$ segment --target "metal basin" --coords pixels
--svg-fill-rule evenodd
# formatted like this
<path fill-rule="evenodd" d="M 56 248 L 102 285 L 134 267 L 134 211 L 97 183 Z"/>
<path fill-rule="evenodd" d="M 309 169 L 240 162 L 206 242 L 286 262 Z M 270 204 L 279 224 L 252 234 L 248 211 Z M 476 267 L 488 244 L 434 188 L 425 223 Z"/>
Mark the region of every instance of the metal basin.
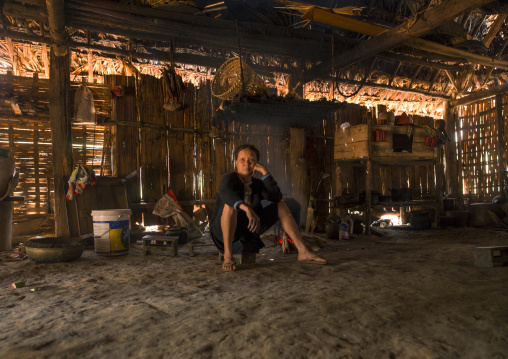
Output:
<path fill-rule="evenodd" d="M 81 256 L 86 245 L 81 241 L 77 241 L 73 240 L 49 237 L 43 237 L 41 238 L 35 238 L 28 241 L 25 244 L 27 254 L 30 259 L 38 263 L 45 263 L 66 262 L 75 260 L 81 257 Z"/>

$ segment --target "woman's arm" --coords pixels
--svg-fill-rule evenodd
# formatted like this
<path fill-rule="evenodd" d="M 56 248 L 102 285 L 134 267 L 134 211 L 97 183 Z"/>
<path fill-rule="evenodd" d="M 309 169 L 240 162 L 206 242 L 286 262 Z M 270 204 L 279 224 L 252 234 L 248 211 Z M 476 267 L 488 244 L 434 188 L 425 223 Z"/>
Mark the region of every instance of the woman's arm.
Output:
<path fill-rule="evenodd" d="M 273 177 L 269 172 L 266 166 L 257 163 L 254 170 L 262 174 L 261 180 L 264 186 L 262 193 L 263 199 L 273 202 L 280 202 L 283 196 L 277 183 Z"/>

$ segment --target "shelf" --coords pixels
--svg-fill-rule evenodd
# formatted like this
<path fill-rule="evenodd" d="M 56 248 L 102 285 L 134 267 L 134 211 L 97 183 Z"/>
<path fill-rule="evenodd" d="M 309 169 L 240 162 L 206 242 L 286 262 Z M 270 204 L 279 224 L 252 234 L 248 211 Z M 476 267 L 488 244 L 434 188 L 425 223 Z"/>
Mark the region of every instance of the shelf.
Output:
<path fill-rule="evenodd" d="M 369 124 L 363 124 L 336 131 L 334 147 L 334 157 L 335 161 L 346 162 L 367 160 L 369 157 L 372 161 L 393 164 L 398 164 L 402 162 L 425 161 L 434 161 L 438 156 L 438 151 L 437 147 L 430 147 L 424 145 L 426 133 L 424 129 L 416 126 L 384 126 L 374 125 L 369 128 Z M 393 152 L 393 139 L 394 135 L 412 135 L 411 152 Z M 380 130 L 385 131 L 386 137 L 386 141 L 372 141 L 372 133 L 376 130 Z"/>
<path fill-rule="evenodd" d="M 436 207 L 440 205 L 436 200 L 413 200 L 415 201 L 393 202 L 380 202 L 376 204 L 371 204 L 371 207 L 409 207 L 413 206 L 432 207 Z M 365 203 L 357 203 L 353 204 L 340 204 L 336 206 L 339 208 L 348 208 L 361 207 L 365 207 Z"/>
<path fill-rule="evenodd" d="M 334 159 L 336 164 L 358 165 L 364 167 L 366 172 L 365 181 L 365 192 L 370 194 L 373 183 L 372 168 L 377 167 L 427 165 L 434 165 L 436 173 L 436 190 L 439 196 L 440 191 L 439 186 L 440 181 L 439 164 L 439 148 L 426 146 L 425 142 L 427 134 L 422 127 L 407 125 L 401 126 L 371 125 L 370 123 L 337 130 L 335 134 L 334 153 Z M 363 207 L 365 211 L 365 223 L 371 224 L 371 208 L 388 207 L 399 207 L 405 211 L 405 207 L 418 206 L 436 208 L 435 219 L 437 225 L 440 205 L 440 197 L 433 200 L 418 200 L 402 202 L 382 202 L 372 206 L 370 197 L 362 204 L 338 205 L 339 208 Z M 376 136 L 384 141 L 374 141 L 376 131 L 383 131 Z M 370 234 L 370 225 L 366 225 L 366 234 Z M 394 151 L 394 147 L 399 150 L 405 149 L 408 151 Z"/>

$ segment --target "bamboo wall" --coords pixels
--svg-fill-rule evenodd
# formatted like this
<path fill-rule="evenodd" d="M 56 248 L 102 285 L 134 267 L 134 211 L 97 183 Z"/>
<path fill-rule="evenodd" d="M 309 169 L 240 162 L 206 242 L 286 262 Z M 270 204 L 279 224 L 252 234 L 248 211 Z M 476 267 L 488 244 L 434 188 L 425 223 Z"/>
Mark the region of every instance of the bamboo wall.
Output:
<path fill-rule="evenodd" d="M 271 124 L 269 117 L 266 124 L 252 124 L 235 121 L 219 123 L 217 136 L 211 136 L 211 120 L 221 102 L 212 96 L 210 82 L 202 83 L 199 88 L 189 84 L 183 100 L 184 108 L 179 111 L 171 112 L 163 109 L 163 104 L 169 100 L 168 90 L 162 79 L 142 75 L 138 78 L 122 76 L 108 76 L 105 85 L 92 84 L 100 123 L 107 126 L 88 126 L 73 124 L 72 130 L 73 138 L 74 162 L 93 166 L 96 174 L 124 177 L 134 171 L 138 174 L 128 181 L 129 198 L 134 205 L 144 203 L 153 204 L 169 189 L 173 190 L 180 201 L 191 211 L 193 203 L 213 205 L 223 174 L 234 170 L 233 151 L 239 144 L 250 143 L 259 148 L 262 162 L 270 169 L 285 195 L 298 198 L 305 209 L 310 192 L 322 172 L 332 174 L 319 186 L 319 214 L 328 214 L 329 199 L 340 194 L 359 192 L 364 189 L 365 169 L 358 166 L 336 166 L 333 160 L 333 142 L 335 128 L 346 122 L 356 125 L 372 119 L 367 109 L 358 105 L 344 103 L 337 112 L 315 125 L 312 129 L 292 131 L 287 127 Z M 5 99 L 15 98 L 20 105 L 23 115 L 15 115 L 9 100 L 0 105 L 0 145 L 13 150 L 12 156 L 21 172 L 20 184 L 16 194 L 26 196 L 27 200 L 15 208 L 17 215 L 51 213 L 52 187 L 51 141 L 48 107 L 48 81 L 42 79 L 7 76 L 0 76 L 0 83 Z M 495 163 L 498 156 L 496 144 L 497 127 L 494 99 L 466 106 L 461 110 L 457 136 L 460 150 L 457 155 L 462 164 L 464 191 L 483 199 L 495 195 L 500 182 Z M 433 166 L 419 166 L 374 167 L 374 190 L 387 195 L 390 188 L 411 187 L 415 198 L 427 198 L 435 193 L 435 175 Z M 110 90 L 117 85 L 123 85 L 124 95 L 110 100 Z M 434 126 L 434 119 L 413 116 L 414 123 Z M 295 158 L 294 149 L 299 146 L 304 147 L 303 158 Z M 142 211 L 149 219 L 151 208 L 141 206 Z M 75 90 L 80 83 L 72 83 L 71 101 Z"/>
<path fill-rule="evenodd" d="M 0 147 L 12 149 L 11 156 L 15 161 L 20 173 L 20 181 L 14 194 L 25 196 L 25 202 L 15 202 L 14 211 L 16 215 L 46 214 L 52 212 L 53 182 L 51 133 L 49 121 L 48 93 L 49 81 L 45 79 L 11 76 L 13 75 L 0 75 L 0 87 L 2 91 L 3 102 L 0 106 Z M 73 124 L 72 128 L 74 164 L 83 163 L 92 166 L 96 173 L 107 175 L 111 173 L 109 153 L 102 150 L 105 137 L 107 142 L 109 130 L 103 126 L 88 126 Z M 109 105 L 109 88 L 103 85 L 89 84 L 94 96 L 98 118 L 103 120 L 108 117 Z M 74 94 L 77 88 L 82 83 L 71 83 L 70 97 L 73 104 Z M 15 114 L 11 104 L 14 100 L 19 107 L 22 114 Z"/>
<path fill-rule="evenodd" d="M 499 194 L 499 189 L 503 182 L 498 165 L 500 156 L 503 156 L 506 165 L 508 158 L 505 146 L 505 153 L 499 153 L 499 131 L 496 110 L 496 98 L 492 97 L 484 100 L 460 107 L 458 111 L 458 120 L 456 124 L 456 139 L 458 147 L 459 179 L 463 192 L 470 201 L 488 201 Z M 507 97 L 503 96 L 503 111 L 505 115 L 508 109 Z M 504 132 L 505 136 L 502 140 L 506 144 L 506 135 L 508 127 L 506 120 L 504 120 Z"/>
<path fill-rule="evenodd" d="M 270 118 L 265 119 L 267 124 L 253 124 L 231 121 L 218 124 L 218 136 L 211 137 L 211 120 L 221 101 L 211 96 L 211 82 L 202 83 L 199 89 L 188 83 L 182 110 L 171 112 L 163 109 L 163 104 L 169 100 L 169 93 L 163 80 L 143 75 L 137 79 L 119 76 L 106 77 L 106 81 L 110 86 L 123 85 L 126 95 L 114 99 L 112 117 L 113 166 L 115 175 L 124 176 L 139 168 L 137 177 L 129 182 L 129 193 L 132 202 L 153 204 L 169 189 L 173 190 L 178 200 L 188 205 L 203 203 L 212 206 L 219 190 L 220 182 L 223 175 L 234 170 L 233 151 L 239 144 L 249 143 L 255 145 L 260 151 L 260 161 L 268 167 L 286 196 L 299 196 L 302 207 L 306 208 L 311 186 L 315 185 L 322 171 L 334 174 L 333 153 L 333 142 L 335 126 L 334 117 L 318 123 L 312 131 L 306 131 L 301 145 L 305 154 L 305 165 L 301 169 L 311 181 L 299 185 L 297 191 L 292 183 L 292 174 L 296 170 L 291 162 L 289 127 L 270 125 Z M 145 225 L 157 223 L 157 218 L 150 218 L 151 206 L 133 206 L 144 213 Z M 322 198 L 329 198 L 334 190 L 333 176 L 320 189 Z M 329 203 L 325 201 L 321 204 L 327 210 Z"/>

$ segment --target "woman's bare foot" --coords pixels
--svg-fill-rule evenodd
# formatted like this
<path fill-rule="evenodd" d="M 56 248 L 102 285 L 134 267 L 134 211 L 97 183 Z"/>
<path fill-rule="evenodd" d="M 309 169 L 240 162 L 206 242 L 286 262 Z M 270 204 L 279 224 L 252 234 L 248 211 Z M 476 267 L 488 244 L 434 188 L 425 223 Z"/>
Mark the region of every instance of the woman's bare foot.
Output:
<path fill-rule="evenodd" d="M 313 264 L 323 264 L 321 265 L 327 264 L 327 260 L 321 257 L 310 252 L 304 252 L 298 254 L 298 261 L 301 262 Z"/>

